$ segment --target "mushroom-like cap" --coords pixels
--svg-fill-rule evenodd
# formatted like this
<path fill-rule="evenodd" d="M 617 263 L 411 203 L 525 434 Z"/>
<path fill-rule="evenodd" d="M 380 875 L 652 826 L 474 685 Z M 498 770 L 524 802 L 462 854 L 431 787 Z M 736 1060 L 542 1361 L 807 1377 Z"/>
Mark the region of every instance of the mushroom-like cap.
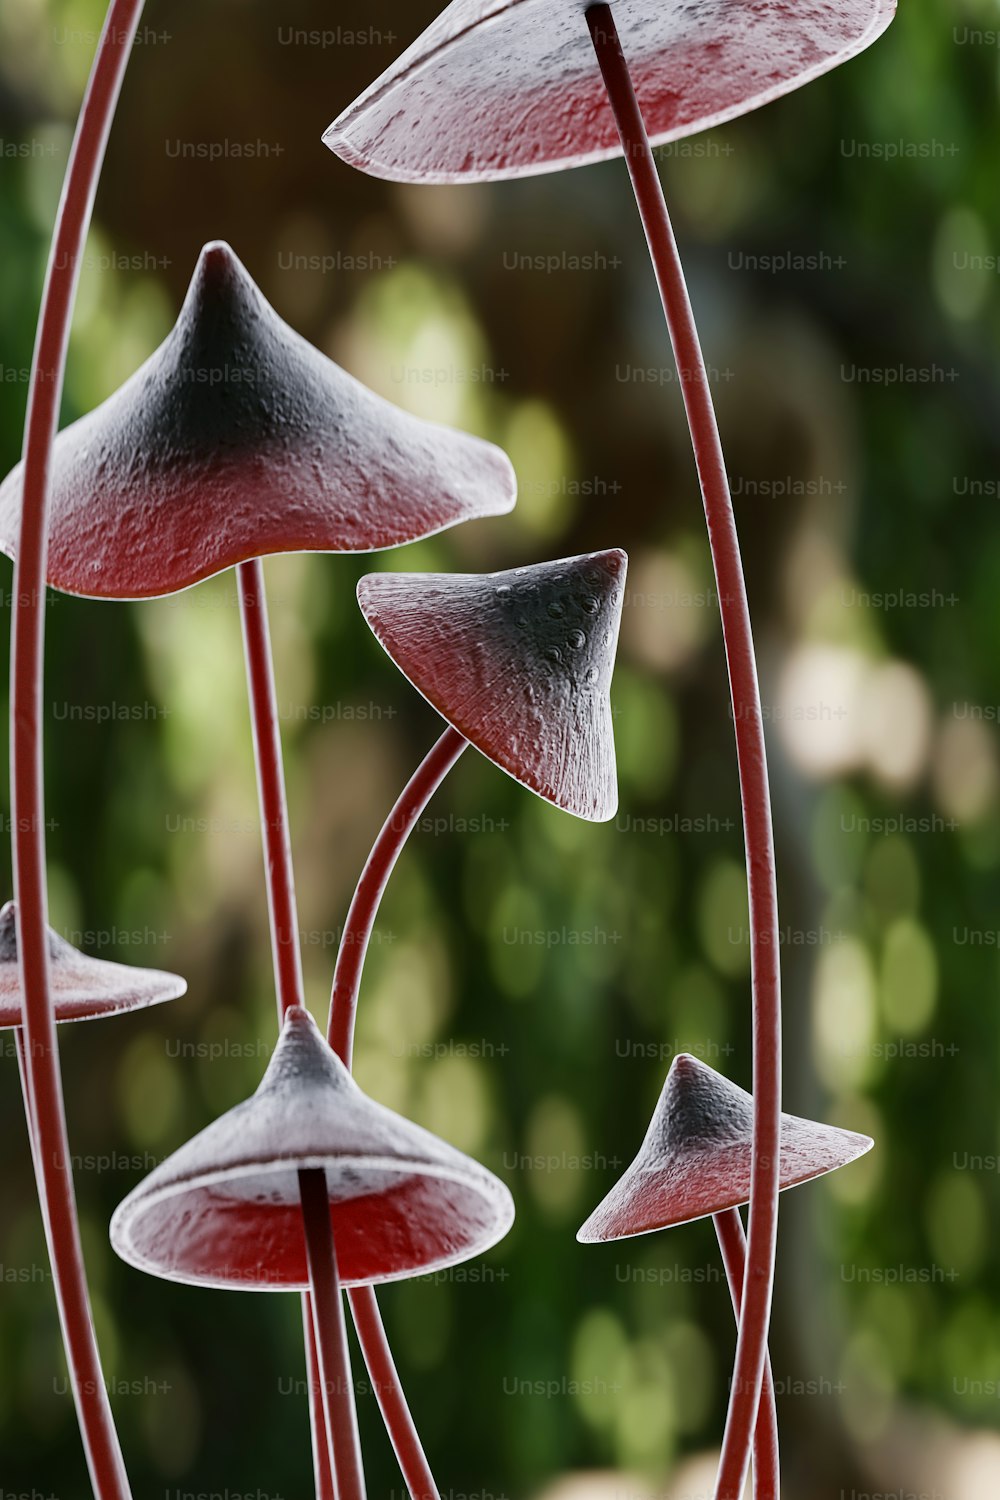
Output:
<path fill-rule="evenodd" d="M 375 395 L 294 332 L 277 316 L 226 243 L 204 247 L 175 328 L 151 358 L 106 402 L 59 434 L 53 448 L 48 583 L 64 592 L 101 598 L 138 598 L 173 593 L 249 558 L 293 551 L 367 551 L 406 543 L 462 521 L 509 511 L 517 494 L 513 470 L 504 452 L 485 441 L 418 419 Z M 0 485 L 0 550 L 14 557 L 19 534 L 22 487 L 20 465 Z"/>
<path fill-rule="evenodd" d="M 143 1008 L 180 997 L 187 989 L 186 980 L 173 973 L 124 965 L 87 956 L 48 927 L 50 987 L 56 1022 L 94 1019 Z M 24 1023 L 23 996 L 19 971 L 15 903 L 10 900 L 0 910 L 0 1030 L 20 1026 Z"/>
<path fill-rule="evenodd" d="M 339 1272 L 344 1284 L 371 1284 L 445 1268 L 483 1252 L 504 1236 L 515 1214 L 509 1191 L 492 1173 L 441 1140 L 366 1097 L 303 1008 L 288 1010 L 279 1042 L 257 1093 L 206 1128 L 151 1173 L 117 1208 L 111 1224 L 111 1242 L 122 1259 L 147 1272 L 178 1282 L 259 1290 L 306 1288 L 309 1282 L 298 1173 L 312 1168 L 325 1171 Z"/>
<path fill-rule="evenodd" d="M 621 147 L 586 22 L 587 0 L 454 0 L 432 24 L 328 129 L 323 140 L 345 161 L 373 175 L 400 181 L 447 182 L 500 179 L 541 173 L 620 155 Z M 614 0 L 613 13 L 651 141 L 657 145 L 718 125 L 792 91 L 860 52 L 880 35 L 895 14 L 894 0 Z"/>
<path fill-rule="evenodd" d="M 430 704 L 489 759 L 538 795 L 580 818 L 599 821 L 613 817 L 617 806 L 616 762 L 609 694 L 622 606 L 627 557 L 618 549 L 484 575 L 378 574 L 364 576 L 357 587 L 360 607 L 383 648 Z"/>
<path fill-rule="evenodd" d="M 577 1240 L 588 1243 L 613 1241 L 680 1224 L 746 1204 L 750 1197 L 753 1111 L 753 1097 L 705 1064 L 684 1053 L 674 1059 L 640 1152 L 626 1172 L 578 1231 Z M 836 1169 L 865 1154 L 874 1144 L 867 1136 L 782 1113 L 780 1189 L 787 1189 Z"/>

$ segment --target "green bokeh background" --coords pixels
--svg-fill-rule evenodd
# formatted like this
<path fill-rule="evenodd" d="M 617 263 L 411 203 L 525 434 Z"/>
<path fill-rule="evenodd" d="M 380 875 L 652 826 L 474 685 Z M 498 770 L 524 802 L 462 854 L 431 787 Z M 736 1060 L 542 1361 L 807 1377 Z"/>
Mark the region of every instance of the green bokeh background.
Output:
<path fill-rule="evenodd" d="M 620 544 L 632 561 L 614 696 L 622 799 L 617 821 L 589 827 L 549 809 L 470 752 L 439 794 L 391 882 L 363 985 L 357 1067 L 368 1090 L 483 1160 L 511 1185 L 519 1215 L 509 1239 L 466 1274 L 387 1288 L 380 1304 L 442 1491 L 488 1500 L 556 1491 L 572 1500 L 704 1495 L 724 1414 L 734 1330 L 708 1224 L 601 1250 L 576 1245 L 575 1229 L 636 1150 L 672 1056 L 686 1048 L 749 1085 L 748 954 L 738 795 L 716 600 L 677 386 L 622 163 L 492 188 L 399 188 L 355 174 L 320 146 L 321 130 L 434 16 L 435 4 L 151 0 L 110 146 L 73 331 L 64 414 L 70 420 L 112 392 L 169 330 L 203 240 L 226 237 L 284 318 L 388 398 L 506 445 L 521 481 L 517 512 L 372 559 L 286 558 L 267 562 L 310 1005 L 323 1019 L 339 932 L 357 873 L 385 813 L 440 725 L 375 644 L 354 606 L 354 582 L 366 568 L 484 570 Z M 875 1135 L 866 1161 L 784 1200 L 773 1344 L 790 1500 L 883 1492 L 981 1500 L 1000 1492 L 998 895 L 1000 891 L 1000 422 L 1000 204 L 997 192 L 1000 9 L 985 0 L 908 4 L 871 52 L 776 106 L 659 155 L 714 381 L 744 548 L 769 735 L 785 950 L 787 1107 Z M 274 1038 L 274 1001 L 234 579 L 227 575 L 175 599 L 132 607 L 53 598 L 48 615 L 47 770 L 52 923 L 92 952 L 181 971 L 190 993 L 169 1008 L 61 1033 L 69 1123 L 100 1336 L 136 1495 L 307 1496 L 310 1473 L 297 1298 L 208 1293 L 151 1281 L 116 1262 L 105 1229 L 115 1204 L 153 1164 L 256 1085 Z M 43 264 L 69 140 L 103 8 L 93 0 L 2 0 L 0 17 L 0 469 L 17 461 Z M 0 1490 L 76 1499 L 87 1492 L 39 1226 L 10 1039 L 0 1067 Z M 403 1495 L 372 1397 L 362 1388 L 360 1408 L 372 1496 Z M 9 621 L 10 565 L 3 562 L 1 616 Z"/>

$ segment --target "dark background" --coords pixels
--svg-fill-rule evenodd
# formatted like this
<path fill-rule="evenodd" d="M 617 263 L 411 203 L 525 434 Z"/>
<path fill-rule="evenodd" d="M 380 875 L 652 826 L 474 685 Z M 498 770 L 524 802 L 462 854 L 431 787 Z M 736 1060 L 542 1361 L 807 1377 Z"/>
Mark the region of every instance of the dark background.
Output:
<path fill-rule="evenodd" d="M 622 799 L 617 821 L 594 828 L 552 811 L 471 753 L 440 792 L 390 886 L 362 990 L 357 1073 L 367 1089 L 484 1161 L 508 1182 L 519 1205 L 515 1230 L 472 1274 L 387 1288 L 379 1300 L 441 1489 L 486 1500 L 556 1491 L 569 1500 L 677 1500 L 710 1490 L 734 1341 L 710 1224 L 600 1250 L 576 1245 L 575 1229 L 635 1152 L 674 1051 L 689 1049 L 748 1085 L 748 952 L 738 795 L 716 601 L 676 380 L 622 163 L 489 188 L 400 188 L 359 176 L 320 145 L 322 129 L 435 15 L 434 3 L 154 3 L 132 61 L 100 191 L 72 340 L 65 419 L 107 397 L 168 331 L 203 241 L 226 237 L 282 316 L 391 400 L 504 443 L 520 474 L 517 512 L 373 560 L 311 556 L 267 563 L 311 1008 L 324 1019 L 339 928 L 370 840 L 440 724 L 373 642 L 353 603 L 354 582 L 367 567 L 490 569 L 607 546 L 627 547 L 632 561 L 614 696 Z M 717 396 L 755 618 L 772 771 L 785 951 L 787 1108 L 871 1132 L 878 1148 L 860 1164 L 784 1199 L 773 1342 L 790 1500 L 880 1494 L 985 1500 L 1000 1490 L 998 901 L 1000 890 L 1000 527 L 997 11 L 983 0 L 907 6 L 871 52 L 777 105 L 659 155 Z M 226 576 L 172 600 L 132 607 L 53 598 L 49 614 L 47 761 L 53 924 L 93 953 L 183 972 L 188 997 L 159 1011 L 61 1033 L 71 1138 L 99 1329 L 135 1494 L 306 1496 L 311 1484 L 297 1298 L 210 1293 L 154 1282 L 116 1262 L 105 1231 L 113 1207 L 153 1164 L 256 1085 L 274 1037 L 273 992 L 234 581 Z M 102 14 L 94 0 L 3 0 L 0 6 L 0 468 L 17 461 L 42 270 L 71 130 Z M 75 1499 L 87 1492 L 39 1226 L 10 1041 L 0 1071 L 0 1490 Z M 371 1396 L 359 1399 L 372 1496 L 403 1493 Z M 364 33 L 325 47 L 294 35 L 333 26 Z"/>

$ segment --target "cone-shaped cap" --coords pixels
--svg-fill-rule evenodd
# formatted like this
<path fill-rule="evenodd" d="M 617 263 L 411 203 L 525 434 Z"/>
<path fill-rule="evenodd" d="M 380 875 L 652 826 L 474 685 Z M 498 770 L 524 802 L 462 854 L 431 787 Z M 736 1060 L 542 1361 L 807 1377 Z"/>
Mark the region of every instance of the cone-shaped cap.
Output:
<path fill-rule="evenodd" d="M 586 1243 L 613 1241 L 680 1224 L 745 1204 L 750 1198 L 753 1097 L 708 1066 L 684 1053 L 674 1060 L 645 1138 L 636 1159 L 579 1230 L 577 1238 Z M 780 1188 L 787 1189 L 841 1167 L 867 1152 L 874 1144 L 867 1136 L 782 1113 Z"/>
<path fill-rule="evenodd" d="M 155 1170 L 118 1207 L 111 1224 L 112 1244 L 121 1258 L 147 1272 L 180 1282 L 261 1290 L 303 1288 L 309 1285 L 298 1176 L 299 1169 L 325 1169 L 339 1270 L 343 1283 L 364 1284 L 401 1278 L 449 1266 L 481 1253 L 503 1237 L 513 1220 L 513 1204 L 507 1188 L 486 1169 L 426 1131 L 370 1100 L 359 1088 L 304 1009 L 289 1009 L 279 1043 L 257 1092 L 200 1133 Z"/>
<path fill-rule="evenodd" d="M 186 981 L 173 973 L 124 965 L 86 956 L 49 927 L 48 931 L 50 987 L 56 1022 L 94 1019 L 143 1008 L 179 997 L 186 992 Z M 0 1030 L 22 1025 L 24 1020 L 23 997 L 19 972 L 15 904 L 8 901 L 0 910 Z"/>
<path fill-rule="evenodd" d="M 585 0 L 454 0 L 414 44 L 328 127 L 324 140 L 345 161 L 373 175 L 401 181 L 448 182 L 509 178 L 574 166 L 622 153 L 588 28 Z M 639 0 L 615 0 L 613 15 L 651 141 L 661 144 L 722 123 L 777 98 L 854 56 L 878 37 L 894 16 L 894 0 Z"/>
<path fill-rule="evenodd" d="M 251 557 L 294 551 L 366 551 L 405 543 L 465 520 L 507 512 L 517 493 L 512 468 L 503 451 L 479 439 L 418 419 L 376 396 L 295 333 L 275 314 L 228 245 L 214 242 L 203 250 L 175 329 L 141 369 L 102 405 L 58 435 L 53 452 L 48 582 L 64 592 L 107 598 L 133 598 L 172 593 Z M 19 465 L 0 486 L 0 550 L 14 556 L 19 534 L 22 483 Z"/>
<path fill-rule="evenodd" d="M 616 766 L 609 692 L 622 607 L 627 557 L 619 549 L 485 575 L 375 574 L 361 579 L 357 596 L 366 619 L 387 653 L 436 710 L 487 757 L 536 794 L 581 818 L 599 821 L 613 817 L 617 806 Z"/>

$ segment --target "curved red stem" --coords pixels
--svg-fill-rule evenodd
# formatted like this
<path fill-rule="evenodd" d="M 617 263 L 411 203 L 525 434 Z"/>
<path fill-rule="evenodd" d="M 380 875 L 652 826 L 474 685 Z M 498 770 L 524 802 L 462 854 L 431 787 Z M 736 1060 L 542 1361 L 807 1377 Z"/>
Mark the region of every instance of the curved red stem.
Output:
<path fill-rule="evenodd" d="M 357 1287 L 349 1290 L 348 1297 L 355 1327 L 383 1419 L 412 1500 L 440 1500 L 439 1492 L 401 1386 L 373 1287 Z"/>
<path fill-rule="evenodd" d="M 766 1357 L 777 1232 L 780 1142 L 781 1022 L 777 900 L 766 754 L 754 649 L 741 560 L 727 476 L 707 374 L 674 236 L 642 117 L 609 5 L 597 4 L 586 11 L 590 33 L 612 107 L 653 264 L 678 369 L 705 510 L 720 605 L 736 735 L 748 875 L 752 957 L 754 1129 L 748 1248 L 740 1328 L 715 1500 L 740 1500 L 745 1482 Z"/>
<path fill-rule="evenodd" d="M 358 993 L 365 959 L 382 895 L 400 853 L 429 800 L 469 743 L 450 725 L 440 737 L 405 787 L 382 828 L 368 858 L 351 902 L 337 958 L 333 983 L 328 1039 L 347 1067 L 351 1066 Z"/>
<path fill-rule="evenodd" d="M 128 1500 L 130 1492 L 97 1348 L 81 1247 L 48 970 L 46 861 L 41 727 L 43 683 L 49 487 L 52 446 L 57 428 L 71 318 L 81 262 L 109 131 L 142 8 L 142 0 L 111 0 L 80 113 L 63 188 L 43 294 L 30 383 L 24 449 L 22 519 L 15 567 L 11 663 L 11 762 L 14 873 L 20 974 L 24 1000 L 25 1066 L 30 1096 L 29 1117 L 35 1121 L 37 1178 L 71 1380 L 93 1488 L 100 1500 Z"/>
<path fill-rule="evenodd" d="M 290 1006 L 305 1004 L 290 832 L 263 565 L 258 558 L 237 565 L 237 576 L 264 847 L 266 882 L 279 1023 Z M 309 1381 L 311 1434 L 317 1500 L 335 1500 L 335 1484 L 320 1379 L 312 1301 L 308 1292 L 302 1295 L 303 1328 Z"/>
<path fill-rule="evenodd" d="M 383 892 L 401 851 L 428 802 L 469 742 L 449 725 L 404 788 L 377 837 L 351 902 L 335 967 L 328 1032 L 330 1043 L 350 1068 L 351 1064 L 358 994 L 365 959 Z M 396 1371 L 373 1287 L 358 1287 L 348 1291 L 352 1314 L 385 1423 L 412 1500 L 439 1500 L 439 1494 Z"/>
<path fill-rule="evenodd" d="M 365 1490 L 343 1303 L 331 1219 L 326 1173 L 323 1169 L 303 1170 L 298 1173 L 314 1314 L 314 1325 L 321 1390 L 327 1430 L 331 1435 L 337 1500 L 365 1500 Z"/>
<path fill-rule="evenodd" d="M 773 1380 L 769 1356 L 765 1361 L 762 1389 L 753 1442 L 753 1500 L 780 1500 L 780 1469 L 777 1418 Z M 746 1240 L 739 1212 L 734 1208 L 714 1216 L 714 1223 L 738 1325 L 740 1316 L 746 1257 Z"/>

